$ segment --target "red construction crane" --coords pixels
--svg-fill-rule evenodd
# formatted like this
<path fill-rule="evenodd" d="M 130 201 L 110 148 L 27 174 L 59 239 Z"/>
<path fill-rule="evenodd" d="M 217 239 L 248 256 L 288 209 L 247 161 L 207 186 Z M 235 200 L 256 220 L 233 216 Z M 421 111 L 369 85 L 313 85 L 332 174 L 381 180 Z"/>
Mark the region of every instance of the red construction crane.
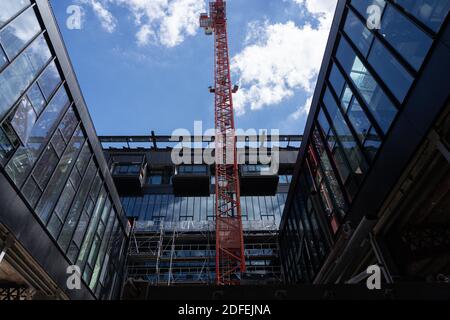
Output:
<path fill-rule="evenodd" d="M 205 29 L 206 35 L 215 35 L 215 86 L 210 88 L 211 93 L 215 93 L 215 128 L 216 132 L 215 141 L 215 162 L 216 222 L 216 285 L 235 285 L 240 283 L 241 273 L 246 272 L 240 198 L 240 194 L 236 143 L 232 94 L 237 91 L 237 85 L 232 88 L 231 81 L 227 31 L 226 2 L 222 0 L 217 0 L 209 3 L 209 14 L 203 13 L 200 17 L 200 26 Z"/>

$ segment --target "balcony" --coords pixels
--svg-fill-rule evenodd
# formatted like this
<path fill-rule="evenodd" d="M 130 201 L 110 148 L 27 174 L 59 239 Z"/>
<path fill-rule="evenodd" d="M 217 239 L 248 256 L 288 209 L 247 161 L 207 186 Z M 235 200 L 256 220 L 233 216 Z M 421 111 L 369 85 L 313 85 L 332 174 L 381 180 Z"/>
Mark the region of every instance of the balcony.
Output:
<path fill-rule="evenodd" d="M 240 188 L 242 196 L 265 195 L 276 195 L 279 179 L 277 172 L 272 172 L 272 171 L 269 165 L 240 165 Z"/>
<path fill-rule="evenodd" d="M 141 194 L 143 185 L 145 184 L 147 163 L 146 156 L 142 154 L 135 155 L 127 154 L 122 155 L 114 155 L 110 160 L 112 164 L 111 167 L 112 176 L 119 194 L 128 195 L 137 195 Z"/>
<path fill-rule="evenodd" d="M 173 187 L 173 191 L 176 196 L 210 196 L 210 173 L 208 165 L 180 165 L 175 168 L 175 173 L 172 179 Z"/>

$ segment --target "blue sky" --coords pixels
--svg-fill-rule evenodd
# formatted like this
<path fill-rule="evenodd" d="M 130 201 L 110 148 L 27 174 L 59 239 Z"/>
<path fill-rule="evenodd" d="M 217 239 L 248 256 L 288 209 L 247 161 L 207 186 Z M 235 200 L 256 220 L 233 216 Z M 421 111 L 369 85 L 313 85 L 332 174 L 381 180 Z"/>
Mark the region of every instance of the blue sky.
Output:
<path fill-rule="evenodd" d="M 103 135 L 147 135 L 152 129 L 158 134 L 170 134 L 175 128 L 186 128 L 192 130 L 194 121 L 203 120 L 204 129 L 213 127 L 213 96 L 206 90 L 213 80 L 213 37 L 207 37 L 197 26 L 198 14 L 205 10 L 206 4 L 203 0 L 52 0 L 52 5 L 98 134 Z M 241 89 L 235 97 L 236 126 L 243 129 L 278 129 L 285 134 L 302 134 L 335 5 L 333 0 L 234 0 L 228 0 L 230 54 L 232 61 L 233 82 L 238 83 Z M 68 18 L 74 15 L 66 13 L 69 5 L 77 5 L 82 14 L 80 29 L 70 29 L 67 24 Z"/>

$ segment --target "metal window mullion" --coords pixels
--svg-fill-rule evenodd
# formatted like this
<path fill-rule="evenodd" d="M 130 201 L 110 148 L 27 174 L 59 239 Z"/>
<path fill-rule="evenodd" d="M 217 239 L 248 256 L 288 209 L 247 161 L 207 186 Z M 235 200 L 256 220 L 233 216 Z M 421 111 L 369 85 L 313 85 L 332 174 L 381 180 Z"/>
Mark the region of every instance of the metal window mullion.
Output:
<path fill-rule="evenodd" d="M 75 200 L 79 190 L 81 189 L 83 180 L 87 172 L 88 167 L 91 160 L 94 157 L 92 153 L 88 161 L 85 172 L 82 174 L 80 174 L 81 178 L 80 183 L 76 189 L 70 181 L 70 177 L 73 171 L 73 167 L 68 177 L 68 180 L 71 184 L 75 192 L 74 197 L 73 197 L 65 215 L 66 216 L 62 222 L 62 226 L 64 227 L 65 224 L 67 220 L 67 214 L 71 209 Z M 63 228 L 62 228 L 58 231 L 58 233 L 55 239 L 59 239 L 60 236 Z M 85 202 L 89 194 L 84 201 L 83 204 L 82 209 L 84 208 Z M 86 138 L 85 144 L 89 142 Z M 70 242 L 72 240 L 73 234 L 70 238 Z M 74 166 L 75 168 L 76 166 L 76 160 Z M 84 146 L 80 149 L 82 150 Z M 80 155 L 81 154 L 81 150 L 79 154 Z M 77 159 L 78 161 L 78 157 L 77 156 Z M 63 191 L 65 188 L 64 186 Z"/>
<path fill-rule="evenodd" d="M 350 120 L 347 113 L 342 110 L 340 101 L 337 97 L 332 86 L 331 87 L 327 81 L 327 86 L 330 91 L 333 98 L 334 99 L 338 109 L 337 113 L 338 112 L 340 112 L 347 126 L 350 130 L 351 134 L 356 142 L 357 145 L 363 155 L 364 159 L 368 165 L 370 164 L 370 160 L 366 153 L 364 152 L 364 148 L 360 139 L 355 129 L 354 128 L 353 124 Z M 351 107 L 353 106 L 349 106 L 349 108 Z"/>
<path fill-rule="evenodd" d="M 399 12 L 414 24 L 424 31 L 427 35 L 428 36 L 433 39 L 436 39 L 436 33 L 430 28 L 425 24 L 418 19 L 412 14 L 408 12 L 400 5 L 390 0 L 384 0 L 386 1 L 391 5 Z M 444 20 L 443 25 L 445 22 Z"/>
<path fill-rule="evenodd" d="M 365 29 L 369 31 L 374 37 L 374 38 L 381 42 L 384 46 L 405 69 L 413 78 L 417 78 L 417 72 L 413 66 L 389 43 L 379 32 L 374 29 L 368 29 L 365 25 L 365 20 L 363 16 L 355 9 L 353 7 L 349 6 L 350 9 L 361 22 L 364 25 Z M 374 40 L 372 40 L 372 44 L 370 45 L 369 50 L 367 54 L 367 60 L 368 62 L 368 57 L 373 46 Z M 383 18 L 386 12 L 386 8 L 385 7 L 380 21 L 383 21 Z M 346 33 L 344 29 L 343 31 L 347 36 L 349 40 L 350 38 Z"/>
<path fill-rule="evenodd" d="M 398 100 L 378 74 L 365 57 L 361 54 L 356 46 L 353 42 L 348 36 L 345 32 L 340 31 L 341 39 L 344 38 L 348 43 L 356 57 L 358 57 L 366 69 L 374 79 L 379 86 L 383 89 L 383 91 L 388 97 L 397 109 L 400 110 L 402 103 Z M 405 101 L 410 90 L 408 92 L 404 99 Z M 372 47 L 373 43 L 369 51 L 369 55 Z M 413 81 L 412 85 L 415 82 Z"/>
<path fill-rule="evenodd" d="M 336 198 L 333 192 L 331 192 L 332 188 L 330 187 L 330 183 L 328 178 L 326 174 L 319 156 L 318 157 L 317 149 L 316 151 L 314 147 L 312 151 L 313 152 L 314 152 L 317 158 L 318 162 L 318 170 L 319 170 L 322 177 L 321 182 L 320 180 L 319 188 L 322 183 L 324 183 L 326 190 L 331 201 L 333 205 L 334 206 L 332 211 L 339 221 L 341 222 L 341 218 L 336 212 L 337 205 Z M 344 201 L 347 202 L 347 200 L 345 196 L 344 197 Z M 347 207 L 348 206 L 350 204 L 346 203 Z M 345 187 L 344 190 L 346 191 Z"/>
<path fill-rule="evenodd" d="M 48 145 L 52 146 L 55 153 L 58 158 L 58 160 L 60 160 L 62 156 L 60 157 L 57 153 L 51 142 L 51 140 L 58 129 L 60 123 L 61 121 L 65 116 L 67 112 L 73 104 L 74 103 L 69 101 L 69 103 L 62 109 L 64 110 L 59 117 L 55 121 L 58 125 L 56 125 L 56 128 L 52 130 L 52 133 L 50 134 L 48 139 L 42 149 L 37 156 L 30 170 L 29 171 L 29 175 L 32 175 L 33 172 L 36 167 L 37 164 L 42 157 L 45 152 L 46 148 Z M 22 190 L 23 186 L 24 188 L 25 183 L 23 183 L 18 187 Z M 67 147 L 67 143 L 62 153 L 62 155 L 63 155 Z M 13 155 L 9 161 L 8 162 L 8 166 L 11 162 L 13 157 Z M 37 123 L 39 119 L 39 116 L 36 120 Z M 18 150 L 16 150 L 14 154 L 15 155 L 16 154 Z M 26 145 L 22 147 L 26 148 Z M 63 82 L 62 85 L 64 84 Z M 59 165 L 59 161 L 58 162 Z"/>
<path fill-rule="evenodd" d="M 350 200 L 350 196 L 342 178 L 341 174 L 337 167 L 336 162 L 330 149 L 330 148 L 323 131 L 319 129 L 319 124 L 317 120 L 315 122 L 316 131 L 317 130 L 319 134 L 319 139 L 321 139 L 321 141 L 331 165 L 334 174 L 340 188 L 342 192 L 345 201 L 347 206 L 350 206 L 351 201 Z M 347 169 L 351 172 L 352 172 L 351 167 L 350 168 L 347 163 Z M 328 117 L 327 120 L 328 122 Z"/>
<path fill-rule="evenodd" d="M 0 28 L 0 32 L 8 26 L 14 20 L 19 17 L 19 16 L 30 8 L 34 7 L 35 5 L 36 4 L 32 2 L 32 3 L 18 11 L 17 13 L 4 22 L 4 23 Z"/>
<path fill-rule="evenodd" d="M 98 172 L 99 172 L 95 162 L 95 158 L 93 153 L 88 161 L 88 165 L 82 178 L 80 185 L 77 189 L 76 191 L 76 195 L 77 195 L 79 191 L 83 185 L 82 183 L 88 172 L 89 168 L 88 168 L 92 160 L 92 163 L 96 166 L 96 170 L 91 181 L 87 181 L 87 183 L 90 183 L 88 192 L 85 198 L 81 200 L 83 202 L 80 210 L 80 214 L 73 229 L 73 231 L 70 236 L 69 244 L 65 251 L 66 256 L 67 255 L 75 233 L 82 216 L 85 205 L 89 198 L 89 194 L 93 186 L 94 181 Z M 76 198 L 76 196 L 73 198 L 69 211 L 71 210 Z M 63 224 L 64 225 L 66 224 L 67 220 L 67 215 L 66 218 Z M 58 238 L 61 236 L 61 232 L 63 227 L 59 233 Z M 81 243 L 81 245 L 84 239 L 84 234 Z M 80 249 L 82 248 L 78 248 L 79 244 L 76 244 L 77 248 Z"/>
<path fill-rule="evenodd" d="M 89 248 L 86 255 L 86 261 L 80 263 L 84 264 L 81 266 L 79 266 L 82 271 L 82 275 L 83 274 L 85 270 L 88 263 L 89 256 L 92 244 L 95 239 L 101 219 L 101 214 L 109 197 L 109 193 L 103 180 L 102 182 L 102 184 L 97 194 L 97 201 L 99 200 L 99 196 L 101 193 L 103 188 L 104 188 L 106 196 L 104 201 L 99 210 L 99 214 L 100 214 L 99 218 L 97 222 L 94 226 L 94 234 L 92 238 L 88 243 L 86 248 Z M 87 238 L 90 224 L 95 222 L 93 216 L 91 215 L 89 224 L 86 229 L 80 249 L 81 250 L 84 242 Z M 94 205 L 94 211 L 95 209 L 95 203 Z M 99 175 L 102 180 L 103 178 Z M 78 259 L 79 257 L 79 253 L 78 253 Z M 97 172 L 100 173 L 100 170 Z"/>
<path fill-rule="evenodd" d="M 37 82 L 40 76 L 41 76 L 48 66 L 50 64 L 56 59 L 53 55 L 44 65 L 41 70 L 37 73 L 36 77 L 31 81 L 30 85 L 28 85 L 18 99 L 17 99 L 12 103 L 9 111 L 0 119 L 0 123 L 1 123 L 5 122 L 12 113 L 19 102 L 28 92 L 33 85 Z M 48 104 L 49 103 L 46 103 L 45 108 L 44 106 L 43 111 Z M 47 102 L 47 101 L 44 96 L 44 100 Z M 37 120 L 40 117 L 37 117 L 36 122 Z M 64 80 L 63 83 L 65 82 Z M 34 105 L 33 108 L 34 110 Z"/>
<path fill-rule="evenodd" d="M 353 170 L 349 159 L 347 153 L 343 150 L 345 150 L 341 141 L 341 140 L 337 134 L 337 131 L 335 130 L 334 123 L 330 120 L 331 118 L 329 115 L 328 111 L 324 106 L 323 104 L 319 104 L 322 109 L 326 118 L 327 118 L 330 128 L 333 133 L 335 138 L 335 142 L 339 147 L 342 152 L 343 160 L 344 160 L 346 165 L 347 165 L 347 168 L 352 176 L 354 175 L 354 170 Z M 328 143 L 326 140 L 325 138 L 325 142 Z"/>
<path fill-rule="evenodd" d="M 69 102 L 63 109 L 65 111 L 61 112 L 61 114 L 55 121 L 58 125 L 55 126 L 57 127 L 50 132 L 52 132 L 49 136 L 48 140 L 45 143 L 42 148 L 39 152 L 36 157 L 36 162 L 35 160 L 28 172 L 27 175 L 31 175 L 35 168 L 37 163 L 42 157 L 48 144 L 51 144 L 51 137 L 52 139 L 54 133 L 58 127 L 60 122 L 61 121 L 72 104 L 69 100 Z M 21 147 L 19 147 L 10 158 L 7 164 L 8 166 L 12 161 L 12 160 L 17 153 L 20 148 Z M 17 186 L 20 190 L 22 190 L 27 179 L 26 180 L 25 178 L 23 183 Z M 28 147 L 24 146 L 22 147 L 26 148 Z M 56 152 L 55 152 L 57 156 L 58 156 Z M 36 123 L 38 120 L 37 118 Z"/>
<path fill-rule="evenodd" d="M 37 160 L 32 171 L 30 172 L 29 176 L 33 177 L 34 180 L 38 185 L 42 191 L 43 192 L 44 192 L 53 175 L 54 171 L 59 163 L 61 159 L 58 155 L 51 143 L 47 144 L 44 151 Z M 41 187 L 37 181 L 39 180 L 35 177 L 34 172 L 36 168 L 36 165 L 43 159 L 45 152 L 48 149 L 46 148 L 51 148 L 51 149 L 54 153 L 55 154 L 57 159 L 57 163 L 54 169 L 53 170 L 51 175 L 49 179 L 45 184 L 45 186 Z M 22 190 L 25 186 L 25 183 L 22 188 Z"/>
<path fill-rule="evenodd" d="M 86 281 L 89 287 L 89 285 L 92 279 L 93 274 L 98 256 L 100 253 L 100 251 L 104 236 L 107 231 L 107 225 L 109 218 L 110 213 L 111 215 L 112 208 L 112 204 L 109 211 L 108 219 L 105 225 L 101 219 L 101 216 L 100 219 L 98 226 L 97 224 L 97 229 L 94 236 L 93 241 L 95 241 L 95 237 L 98 236 L 99 240 L 99 244 L 97 250 L 97 252 L 93 260 L 93 267 L 89 262 L 89 257 L 93 248 L 91 243 L 91 247 L 89 251 L 88 258 L 85 265 L 89 265 L 90 268 L 92 268 L 92 273 Z M 104 229 L 101 235 L 98 233 L 98 229 L 101 223 L 102 224 L 104 225 Z M 109 196 L 107 193 L 107 198 L 109 198 Z M 102 210 L 103 212 L 104 208 L 103 206 Z M 105 202 L 106 204 L 106 199 Z"/>
<path fill-rule="evenodd" d="M 10 65 L 10 60 L 6 54 L 6 53 L 2 44 L 0 42 L 0 53 L 3 53 L 3 55 L 6 59 L 7 61 L 4 65 L 0 67 L 0 72 L 1 74 L 4 70 L 5 69 Z"/>
<path fill-rule="evenodd" d="M 71 144 L 67 144 L 65 147 L 61 157 L 52 173 L 51 177 L 47 183 L 47 185 L 35 207 L 36 208 L 39 203 L 42 199 L 45 193 L 49 188 L 53 188 L 55 186 L 49 184 L 52 180 L 52 179 L 56 174 L 57 169 L 61 163 L 61 162 L 64 157 L 65 152 L 67 151 L 70 145 Z M 48 220 L 44 224 L 47 226 L 50 221 L 51 217 L 54 213 L 54 210 L 61 196 L 64 191 L 66 185 L 75 164 L 74 164 L 71 169 L 70 169 L 66 179 L 64 179 L 64 185 L 60 191 L 59 190 L 58 200 L 53 206 L 53 208 L 49 211 L 51 212 Z M 75 129 L 74 134 L 77 131 Z M 72 134 L 72 138 L 75 136 Z M 77 158 L 78 156 L 79 152 L 76 156 Z M 79 124 L 76 126 L 79 127 Z M 56 151 L 55 154 L 57 155 Z"/>
<path fill-rule="evenodd" d="M 333 61 L 336 66 L 343 77 L 346 83 L 350 88 L 354 97 L 358 100 L 358 102 L 361 107 L 379 136 L 383 141 L 385 137 L 385 134 L 378 123 L 372 112 L 368 107 L 367 104 L 363 98 L 350 77 L 344 70 L 337 58 L 333 58 Z"/>
<path fill-rule="evenodd" d="M 114 220 L 111 225 L 110 230 L 110 235 L 108 239 L 107 240 L 107 244 L 105 245 L 105 249 L 104 253 L 100 259 L 100 264 L 99 275 L 93 291 L 97 291 L 99 285 L 101 285 L 99 279 L 100 281 L 101 274 L 104 267 L 105 258 L 112 243 L 114 234 L 114 226 L 117 220 L 117 218 L 115 215 L 115 209 L 112 205 L 110 215 L 114 215 L 113 220 L 114 218 Z M 102 241 L 104 240 L 106 239 L 102 239 Z M 108 230 L 104 231 L 107 232 L 107 231 Z"/>

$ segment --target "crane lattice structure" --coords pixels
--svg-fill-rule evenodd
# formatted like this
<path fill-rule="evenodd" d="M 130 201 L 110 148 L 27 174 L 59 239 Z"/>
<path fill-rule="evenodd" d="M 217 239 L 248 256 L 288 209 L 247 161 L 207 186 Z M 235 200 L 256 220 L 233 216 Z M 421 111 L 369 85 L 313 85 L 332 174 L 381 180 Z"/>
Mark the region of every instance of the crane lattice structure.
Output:
<path fill-rule="evenodd" d="M 222 0 L 217 0 L 209 3 L 209 14 L 203 13 L 200 17 L 200 27 L 204 28 L 207 35 L 214 34 L 215 46 L 215 86 L 210 88 L 211 93 L 215 93 L 215 127 L 216 131 L 215 148 L 215 173 L 216 181 L 215 185 L 216 201 L 216 285 L 231 285 L 240 283 L 240 274 L 246 270 L 242 224 L 236 143 L 232 94 L 237 91 L 237 85 L 232 88 L 231 81 L 227 29 L 226 2 Z"/>

